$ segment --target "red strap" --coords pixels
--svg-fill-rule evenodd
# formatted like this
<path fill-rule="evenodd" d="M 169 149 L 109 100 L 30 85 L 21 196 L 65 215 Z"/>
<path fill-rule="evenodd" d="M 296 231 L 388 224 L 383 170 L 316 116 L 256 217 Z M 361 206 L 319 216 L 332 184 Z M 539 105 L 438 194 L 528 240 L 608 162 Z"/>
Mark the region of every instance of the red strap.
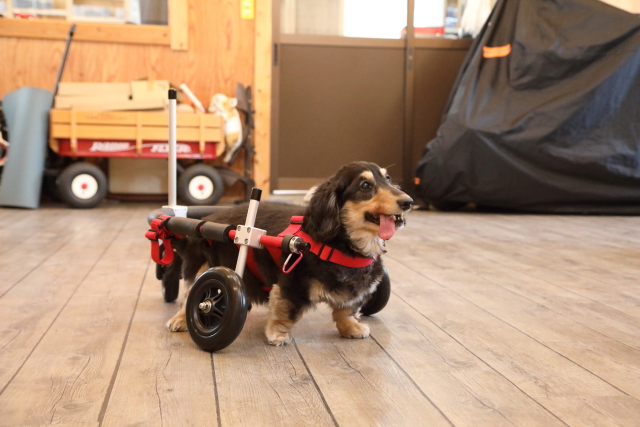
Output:
<path fill-rule="evenodd" d="M 353 257 L 346 255 L 339 251 L 329 246 L 313 241 L 310 235 L 300 230 L 294 234 L 311 244 L 310 252 L 316 254 L 320 259 L 351 268 L 362 268 L 370 265 L 375 262 L 376 258 Z"/>
<path fill-rule="evenodd" d="M 306 242 L 311 244 L 310 252 L 316 254 L 320 259 L 351 268 L 360 268 L 368 266 L 375 262 L 376 258 L 353 257 L 348 256 L 337 250 L 321 243 L 316 242 L 312 240 L 311 236 L 301 230 L 303 220 L 304 216 L 292 216 L 290 225 L 282 232 L 277 236 L 281 237 L 288 234 L 292 234 L 303 238 Z M 273 254 L 275 251 L 270 248 L 268 248 L 277 264 L 281 256 L 281 251 L 278 247 L 277 256 Z"/>
<path fill-rule="evenodd" d="M 158 264 L 166 266 L 172 263 L 174 259 L 174 254 L 171 242 L 172 239 L 181 237 L 179 235 L 175 235 L 164 228 L 165 222 L 173 217 L 170 216 L 162 215 L 153 220 L 150 225 L 152 228 L 145 233 L 145 237 L 151 241 L 151 256 L 153 261 Z M 161 258 L 160 253 L 160 241 L 162 241 L 164 252 Z"/>

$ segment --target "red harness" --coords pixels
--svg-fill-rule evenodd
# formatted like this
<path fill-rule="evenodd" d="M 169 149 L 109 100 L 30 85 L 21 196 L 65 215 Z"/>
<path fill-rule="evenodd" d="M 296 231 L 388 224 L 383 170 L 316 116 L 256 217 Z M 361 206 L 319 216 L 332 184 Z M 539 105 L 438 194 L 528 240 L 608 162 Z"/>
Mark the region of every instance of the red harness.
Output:
<path fill-rule="evenodd" d="M 288 235 L 296 235 L 311 245 L 310 252 L 318 256 L 321 260 L 330 262 L 350 268 L 361 268 L 371 265 L 377 258 L 354 257 L 346 255 L 332 247 L 313 241 L 311 236 L 301 230 L 304 216 L 293 216 L 288 227 L 277 236 L 282 237 Z M 172 245 L 172 239 L 181 239 L 181 236 L 169 232 L 164 226 L 166 221 L 173 217 L 162 215 L 150 222 L 151 228 L 145 235 L 152 243 L 151 253 L 153 261 L 161 265 L 168 265 L 173 262 L 174 256 Z M 266 246 L 277 265 L 280 265 L 284 273 L 290 273 L 303 256 L 301 252 L 291 266 L 281 265 L 282 249 L 278 246 Z M 253 248 L 249 247 L 246 265 L 255 277 L 264 284 L 264 279 L 255 260 Z M 272 287 L 264 285 L 263 290 L 270 291 Z M 161 253 L 159 241 L 163 242 L 163 253 Z"/>
<path fill-rule="evenodd" d="M 322 260 L 334 263 L 343 266 L 353 268 L 362 268 L 370 265 L 375 261 L 377 257 L 372 258 L 354 257 L 346 255 L 334 248 L 312 240 L 311 236 L 301 230 L 304 216 L 291 216 L 290 225 L 282 232 L 278 234 L 278 238 L 290 234 L 300 237 L 306 242 L 311 244 L 310 252 L 314 253 Z M 246 265 L 252 273 L 260 282 L 264 283 L 264 279 L 258 268 L 254 255 L 253 248 L 249 248 Z M 281 261 L 282 251 L 280 247 L 266 247 L 277 265 L 281 265 Z M 293 269 L 299 260 L 286 271 L 283 264 L 283 272 L 288 273 Z M 270 291 L 272 287 L 264 285 L 262 290 Z"/>

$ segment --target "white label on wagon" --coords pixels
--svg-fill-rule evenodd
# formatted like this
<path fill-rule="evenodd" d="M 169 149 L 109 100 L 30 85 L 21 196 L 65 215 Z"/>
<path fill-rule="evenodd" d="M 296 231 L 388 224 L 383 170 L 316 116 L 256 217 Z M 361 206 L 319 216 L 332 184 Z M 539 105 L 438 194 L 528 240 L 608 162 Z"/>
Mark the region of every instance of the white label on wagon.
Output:
<path fill-rule="evenodd" d="M 130 149 L 130 144 L 127 142 L 100 142 L 94 141 L 89 151 L 94 152 L 112 152 L 125 151 Z"/>
<path fill-rule="evenodd" d="M 164 144 L 160 143 L 158 144 L 152 144 L 151 151 L 153 153 L 168 153 L 168 144 Z M 183 144 L 179 143 L 177 144 L 176 145 L 176 153 L 181 153 L 186 154 L 191 153 L 191 147 L 187 144 Z"/>

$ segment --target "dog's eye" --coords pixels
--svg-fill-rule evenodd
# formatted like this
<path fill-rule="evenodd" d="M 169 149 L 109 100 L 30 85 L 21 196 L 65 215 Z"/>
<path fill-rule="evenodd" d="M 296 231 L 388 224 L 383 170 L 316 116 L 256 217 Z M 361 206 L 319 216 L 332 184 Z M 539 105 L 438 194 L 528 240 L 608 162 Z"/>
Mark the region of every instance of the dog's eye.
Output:
<path fill-rule="evenodd" d="M 366 191 L 371 189 L 371 184 L 367 181 L 363 181 L 360 186 L 361 190 Z"/>
<path fill-rule="evenodd" d="M 391 182 L 391 177 L 388 175 L 386 175 L 385 178 L 388 182 Z"/>

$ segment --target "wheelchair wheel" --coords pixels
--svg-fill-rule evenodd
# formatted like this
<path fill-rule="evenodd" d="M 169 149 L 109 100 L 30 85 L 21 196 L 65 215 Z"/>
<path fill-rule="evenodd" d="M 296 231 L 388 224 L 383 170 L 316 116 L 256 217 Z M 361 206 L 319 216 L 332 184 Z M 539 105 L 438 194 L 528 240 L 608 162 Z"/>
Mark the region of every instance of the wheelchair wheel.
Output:
<path fill-rule="evenodd" d="M 389 275 L 385 267 L 383 267 L 384 271 L 383 277 L 378 285 L 376 290 L 365 304 L 360 308 L 361 315 L 370 316 L 379 312 L 386 306 L 389 300 L 391 292 L 391 287 Z"/>
<path fill-rule="evenodd" d="M 240 333 L 244 325 L 248 310 L 248 304 L 243 281 L 233 270 L 225 267 L 215 267 L 206 271 L 196 280 L 189 293 L 186 304 L 186 320 L 189 333 L 194 342 L 202 349 L 209 352 L 218 351 L 230 345 Z"/>
<path fill-rule="evenodd" d="M 164 270 L 161 278 L 162 286 L 162 292 L 165 302 L 174 302 L 177 298 L 179 294 L 179 289 L 180 271 L 175 269 L 169 268 L 172 266 L 168 266 L 163 269 Z"/>
<path fill-rule="evenodd" d="M 179 297 L 179 282 L 181 277 L 182 259 L 176 254 L 175 254 L 173 263 L 169 265 L 165 266 L 156 263 L 156 268 L 155 273 L 157 280 L 160 280 L 162 285 L 162 292 L 165 302 L 173 302 Z M 159 252 L 161 258 L 164 254 L 164 246 L 160 244 Z"/>

